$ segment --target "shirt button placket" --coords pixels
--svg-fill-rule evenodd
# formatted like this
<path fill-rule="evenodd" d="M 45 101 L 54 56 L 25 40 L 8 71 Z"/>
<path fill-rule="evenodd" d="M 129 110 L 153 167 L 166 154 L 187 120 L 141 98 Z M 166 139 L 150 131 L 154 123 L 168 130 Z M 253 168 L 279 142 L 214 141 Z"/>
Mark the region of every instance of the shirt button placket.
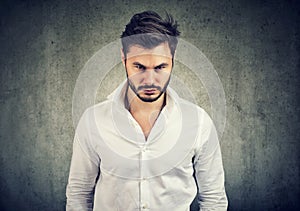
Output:
<path fill-rule="evenodd" d="M 144 164 L 143 160 L 147 159 L 147 147 L 145 146 L 144 145 L 141 149 L 141 171 L 140 188 L 140 197 L 141 195 L 140 202 L 140 206 L 141 210 L 148 210 L 149 208 L 149 183 L 146 177 L 145 176 L 145 168 L 147 168 Z"/>

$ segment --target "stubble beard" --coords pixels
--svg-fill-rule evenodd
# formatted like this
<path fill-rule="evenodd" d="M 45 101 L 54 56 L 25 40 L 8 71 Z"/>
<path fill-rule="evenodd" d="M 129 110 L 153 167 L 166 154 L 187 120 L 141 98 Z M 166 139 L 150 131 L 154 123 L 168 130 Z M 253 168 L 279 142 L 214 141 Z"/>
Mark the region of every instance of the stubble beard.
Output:
<path fill-rule="evenodd" d="M 159 87 L 161 86 L 149 85 L 147 85 L 139 86 L 137 89 L 131 80 L 129 78 L 127 74 L 127 83 L 128 85 L 135 94 L 141 101 L 151 103 L 151 102 L 155 102 L 157 100 L 161 97 L 161 95 L 165 93 L 170 81 L 171 75 L 171 73 L 168 79 L 163 88 Z M 143 89 L 155 89 L 161 92 L 159 94 L 158 96 L 154 98 L 149 97 L 143 97 L 137 92 Z"/>

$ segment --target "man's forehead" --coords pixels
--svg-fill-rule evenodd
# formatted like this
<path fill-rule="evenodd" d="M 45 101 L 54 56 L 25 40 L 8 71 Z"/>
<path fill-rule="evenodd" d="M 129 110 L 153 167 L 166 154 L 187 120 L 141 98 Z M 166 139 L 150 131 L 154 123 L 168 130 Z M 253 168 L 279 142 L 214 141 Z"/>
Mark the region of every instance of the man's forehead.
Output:
<path fill-rule="evenodd" d="M 133 45 L 128 48 L 128 51 L 126 57 L 128 58 L 132 57 L 145 56 L 159 56 L 168 58 L 172 58 L 171 50 L 170 49 L 168 43 L 163 43 L 151 49 L 147 48 L 146 48 L 140 45 Z"/>

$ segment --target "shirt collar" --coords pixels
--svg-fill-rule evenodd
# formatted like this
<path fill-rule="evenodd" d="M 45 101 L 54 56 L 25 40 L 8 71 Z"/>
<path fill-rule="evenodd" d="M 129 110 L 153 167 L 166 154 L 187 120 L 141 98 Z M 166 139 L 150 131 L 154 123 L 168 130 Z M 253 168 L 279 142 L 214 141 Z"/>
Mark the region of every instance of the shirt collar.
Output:
<path fill-rule="evenodd" d="M 128 126 L 132 120 L 132 117 L 129 111 L 125 107 L 124 101 L 127 87 L 127 80 L 124 80 L 107 98 L 112 101 L 112 108 L 113 116 L 116 128 L 122 136 L 128 139 L 132 140 L 136 142 L 136 138 L 141 139 L 143 136 L 143 134 L 139 134 L 142 136 L 132 135 L 136 132 L 131 131 Z M 178 104 L 179 97 L 175 91 L 169 86 L 166 91 L 167 96 L 166 100 L 166 104 L 162 110 L 156 122 L 149 135 L 148 140 L 158 138 L 163 132 L 174 109 Z"/>

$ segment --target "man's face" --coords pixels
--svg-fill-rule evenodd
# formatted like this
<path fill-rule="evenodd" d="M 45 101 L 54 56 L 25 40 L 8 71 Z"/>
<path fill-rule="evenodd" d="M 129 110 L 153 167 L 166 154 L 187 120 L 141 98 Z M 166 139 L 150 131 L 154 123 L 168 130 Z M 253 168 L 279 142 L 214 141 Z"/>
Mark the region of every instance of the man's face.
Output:
<path fill-rule="evenodd" d="M 125 66 L 127 73 L 127 78 L 129 86 L 132 90 L 142 101 L 147 102 L 153 102 L 157 100 L 165 91 L 168 85 L 172 68 L 172 57 L 169 46 L 167 42 L 165 42 L 151 49 L 146 49 L 140 46 L 131 46 L 128 51 L 126 58 Z"/>

